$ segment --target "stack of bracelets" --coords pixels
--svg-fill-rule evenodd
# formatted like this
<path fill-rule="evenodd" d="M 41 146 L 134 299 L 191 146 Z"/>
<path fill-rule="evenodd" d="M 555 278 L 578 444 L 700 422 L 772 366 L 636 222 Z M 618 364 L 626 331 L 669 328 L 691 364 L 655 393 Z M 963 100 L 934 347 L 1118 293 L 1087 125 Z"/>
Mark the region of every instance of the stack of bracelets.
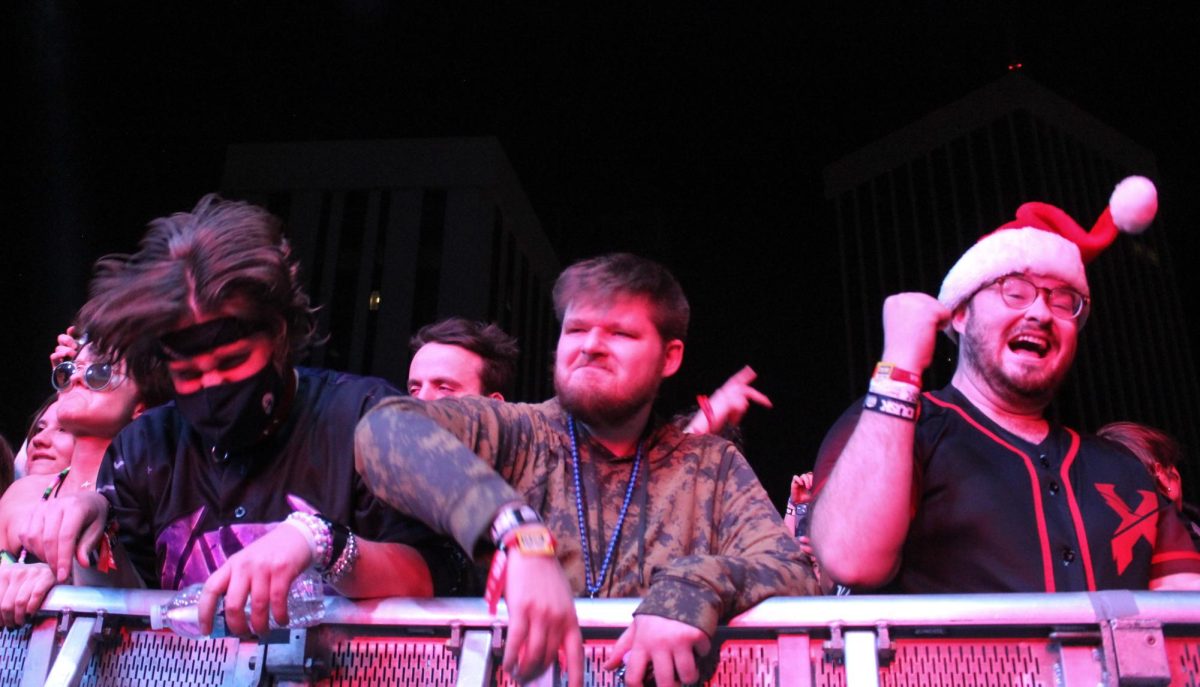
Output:
<path fill-rule="evenodd" d="M 296 511 L 288 515 L 283 523 L 292 527 L 302 535 L 308 543 L 313 561 L 313 567 L 326 583 L 334 584 L 343 579 L 355 567 L 359 554 L 354 534 L 346 526 L 335 523 L 319 515 Z"/>
<path fill-rule="evenodd" d="M 490 533 L 496 549 L 488 575 L 485 594 L 490 613 L 495 614 L 499 600 L 504 590 L 509 552 L 515 549 L 524 555 L 554 558 L 555 554 L 555 541 L 553 535 L 535 511 L 528 506 L 514 503 L 502 507 L 493 522 Z"/>
<path fill-rule="evenodd" d="M 921 389 L 921 375 L 902 369 L 891 363 L 878 362 L 870 381 L 868 393 L 864 401 L 864 409 L 913 422 L 917 419 Z"/>

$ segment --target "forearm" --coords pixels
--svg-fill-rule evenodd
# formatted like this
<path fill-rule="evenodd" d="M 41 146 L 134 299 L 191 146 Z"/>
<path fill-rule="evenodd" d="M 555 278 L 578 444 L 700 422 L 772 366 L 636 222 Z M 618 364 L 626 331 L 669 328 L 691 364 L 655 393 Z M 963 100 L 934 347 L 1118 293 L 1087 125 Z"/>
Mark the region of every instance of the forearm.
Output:
<path fill-rule="evenodd" d="M 783 519 L 783 523 L 786 530 L 790 533 L 794 533 L 796 524 L 796 517 L 794 513 L 789 513 L 784 515 Z"/>
<path fill-rule="evenodd" d="M 356 537 L 359 557 L 353 569 L 343 578 L 332 586 L 341 594 L 349 598 L 369 598 L 394 596 L 409 597 L 430 597 L 434 591 L 429 569 L 420 553 L 414 548 L 405 544 L 376 542 Z"/>
<path fill-rule="evenodd" d="M 811 533 L 815 553 L 824 573 L 843 585 L 872 587 L 886 583 L 896 572 L 910 519 L 913 472 L 913 452 L 915 424 L 907 420 L 867 411 L 863 412 L 851 436 L 813 506 Z"/>
<path fill-rule="evenodd" d="M 719 621 L 741 612 L 770 596 L 797 596 L 819 594 L 816 583 L 796 540 L 785 530 L 777 512 L 746 461 L 730 447 L 723 456 L 716 487 L 720 490 L 711 501 L 711 531 L 716 545 L 711 554 L 703 550 L 685 550 L 668 564 L 655 569 L 645 601 L 637 611 L 681 621 L 711 634 Z"/>
<path fill-rule="evenodd" d="M 403 409 L 403 405 L 389 401 L 381 404 L 365 416 L 358 426 L 355 439 L 355 464 L 364 481 L 375 495 L 396 509 L 421 521 L 440 533 L 451 535 L 467 553 L 474 554 L 501 505 L 519 500 L 516 493 L 493 469 L 490 464 L 481 460 L 454 435 L 429 418 Z"/>
<path fill-rule="evenodd" d="M 1200 590 L 1200 574 L 1196 573 L 1175 573 L 1150 580 L 1149 589 L 1156 591 L 1196 591 Z"/>
<path fill-rule="evenodd" d="M 635 613 L 660 616 L 688 624 L 712 636 L 719 623 L 769 597 L 819 595 L 819 590 L 810 568 L 802 559 L 802 554 L 790 538 L 782 537 L 781 542 L 792 542 L 791 546 L 782 543 L 780 551 L 753 553 L 743 556 L 689 556 L 677 559 L 669 566 L 655 571 L 650 588 Z"/>

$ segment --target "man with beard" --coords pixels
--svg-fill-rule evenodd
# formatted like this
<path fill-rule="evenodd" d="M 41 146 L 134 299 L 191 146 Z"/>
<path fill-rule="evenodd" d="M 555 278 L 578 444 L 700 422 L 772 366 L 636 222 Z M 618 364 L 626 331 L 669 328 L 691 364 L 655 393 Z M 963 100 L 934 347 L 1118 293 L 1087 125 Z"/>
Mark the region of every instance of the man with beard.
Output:
<path fill-rule="evenodd" d="M 617 669 L 624 658 L 626 683 L 637 685 L 651 672 L 660 686 L 698 681 L 697 656 L 707 653 L 717 623 L 769 596 L 816 593 L 809 568 L 743 456 L 728 442 L 706 434 L 685 434 L 676 426 L 651 417 L 659 384 L 681 367 L 690 308 L 676 279 L 658 263 L 623 253 L 582 261 L 565 270 L 554 286 L 554 305 L 562 327 L 555 362 L 556 398 L 538 405 L 503 404 L 481 398 L 445 399 L 425 404 L 409 398 L 388 399 L 362 419 L 356 439 L 356 464 L 375 493 L 389 503 L 452 535 L 466 549 L 482 557 L 499 548 L 488 586 L 498 589 L 507 564 L 506 594 L 510 623 L 503 666 L 518 680 L 529 680 L 550 664 L 560 646 L 566 649 L 566 668 L 572 685 L 581 683 L 582 652 L 570 596 L 643 597 L 632 624 L 615 644 L 607 668 Z"/>
<path fill-rule="evenodd" d="M 948 272 L 937 300 L 917 292 L 890 296 L 883 307 L 885 349 L 864 402 L 848 411 L 827 436 L 818 459 L 812 539 L 823 572 L 853 588 L 912 593 L 1082 591 L 1105 589 L 1190 588 L 1200 580 L 1200 562 L 1177 515 L 1157 494 L 1144 469 L 1131 456 L 1108 443 L 1047 421 L 1044 412 L 1074 360 L 1078 331 L 1089 315 L 1090 299 L 1084 265 L 1111 243 L 1119 229 L 1140 232 L 1152 219 L 1157 203 L 1150 181 L 1136 176 L 1119 184 L 1105 213 L 1089 234 L 1055 206 L 1028 202 L 1017 211 L 1017 220 L 982 238 Z M 959 345 L 959 362 L 949 387 L 921 395 L 921 375 L 931 362 L 938 329 L 944 329 Z"/>
<path fill-rule="evenodd" d="M 112 526 L 136 570 L 149 586 L 174 590 L 201 581 L 200 622 L 207 633 L 222 597 L 230 633 L 267 632 L 269 615 L 286 625 L 288 587 L 304 570 L 313 569 L 345 597 L 427 596 L 455 579 L 456 555 L 452 545 L 375 498 L 349 464 L 355 427 L 363 413 L 397 390 L 383 380 L 295 366 L 314 340 L 315 318 L 279 221 L 260 207 L 209 195 L 191 211 L 154 220 L 135 255 L 110 255 L 98 261 L 90 299 L 81 312 L 96 350 L 107 359 L 124 359 L 129 372 L 139 384 L 163 372 L 170 378 L 174 402 L 145 412 L 115 437 L 100 467 L 95 491 L 38 503 L 20 539 L 65 581 L 74 556 L 84 567 L 107 527 Z"/>

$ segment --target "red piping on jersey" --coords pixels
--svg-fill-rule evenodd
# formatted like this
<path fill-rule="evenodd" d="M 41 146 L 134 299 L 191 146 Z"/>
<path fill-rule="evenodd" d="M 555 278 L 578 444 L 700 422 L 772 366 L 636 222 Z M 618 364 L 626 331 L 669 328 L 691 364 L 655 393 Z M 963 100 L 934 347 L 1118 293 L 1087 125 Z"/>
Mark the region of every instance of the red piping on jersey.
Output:
<path fill-rule="evenodd" d="M 1173 552 L 1166 552 L 1152 555 L 1151 564 L 1154 565 L 1180 560 L 1200 560 L 1200 553 L 1183 551 L 1177 551 Z"/>
<path fill-rule="evenodd" d="M 1080 441 L 1078 434 L 1069 428 L 1064 428 L 1071 438 L 1071 444 L 1060 470 L 1060 479 L 1065 492 L 1083 562 L 1088 591 L 1096 591 L 1095 579 L 1087 534 L 1077 500 L 1070 481 L 1069 471 L 1079 449 Z"/>
<path fill-rule="evenodd" d="M 1042 505 L 1042 501 L 1035 469 L 1031 459 L 1023 452 L 1003 440 L 977 422 L 964 410 L 958 406 L 938 398 L 927 392 L 924 397 L 931 402 L 944 408 L 955 411 L 967 422 L 991 440 L 1016 454 L 1022 458 L 1030 478 L 1031 489 L 1034 502 L 1038 534 L 1043 563 L 1043 570 L 1046 592 L 1055 592 L 1056 588 L 1049 548 L 1048 534 Z"/>

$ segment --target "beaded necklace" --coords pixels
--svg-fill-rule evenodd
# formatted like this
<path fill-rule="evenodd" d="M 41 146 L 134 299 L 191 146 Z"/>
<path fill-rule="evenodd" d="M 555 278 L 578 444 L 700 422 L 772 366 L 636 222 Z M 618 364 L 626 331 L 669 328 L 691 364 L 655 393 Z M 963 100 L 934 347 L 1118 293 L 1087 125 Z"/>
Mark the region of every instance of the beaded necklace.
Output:
<path fill-rule="evenodd" d="M 56 496 L 61 489 L 72 467 L 68 466 L 59 472 L 54 482 L 49 485 L 44 491 L 41 497 L 41 501 L 48 501 L 52 496 Z"/>
<path fill-rule="evenodd" d="M 595 598 L 602 587 L 628 510 L 639 473 L 643 446 L 642 442 L 638 443 L 634 464 L 622 506 L 614 530 L 608 543 L 604 558 L 597 578 L 593 580 L 593 569 L 590 551 L 590 546 L 583 503 L 578 450 L 574 417 L 568 413 L 568 424 L 570 432 L 573 474 L 579 529 L 584 560 L 586 589 L 591 598 Z"/>

